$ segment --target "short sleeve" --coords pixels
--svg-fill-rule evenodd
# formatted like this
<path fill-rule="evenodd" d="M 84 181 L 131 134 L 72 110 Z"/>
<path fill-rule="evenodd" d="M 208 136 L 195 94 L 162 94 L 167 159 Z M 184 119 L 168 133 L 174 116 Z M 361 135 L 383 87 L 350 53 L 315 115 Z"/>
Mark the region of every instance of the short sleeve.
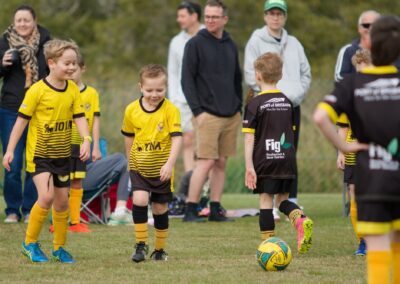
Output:
<path fill-rule="evenodd" d="M 77 86 L 75 85 L 74 84 L 73 91 L 74 100 L 73 105 L 73 118 L 85 117 L 85 114 L 82 101 L 81 99 L 80 92 Z"/>
<path fill-rule="evenodd" d="M 167 111 L 167 121 L 169 132 L 172 137 L 175 136 L 181 136 L 182 134 L 181 122 L 180 113 L 179 109 L 174 105 L 171 102 L 171 104 Z"/>
<path fill-rule="evenodd" d="M 336 125 L 340 127 L 345 128 L 349 127 L 350 124 L 347 116 L 345 113 L 342 113 L 338 118 Z"/>
<path fill-rule="evenodd" d="M 100 116 L 100 102 L 99 95 L 95 89 L 94 92 L 94 100 L 93 104 L 94 108 L 93 107 L 94 112 L 94 116 Z"/>
<path fill-rule="evenodd" d="M 125 111 L 125 112 L 121 129 L 121 133 L 125 136 L 131 137 L 135 136 L 134 126 L 132 122 L 131 115 L 132 109 L 132 105 L 128 105 L 128 106 Z"/>
<path fill-rule="evenodd" d="M 246 105 L 245 110 L 245 111 L 242 123 L 242 132 L 245 133 L 255 133 L 255 130 L 257 126 L 257 115 L 256 117 L 257 111 L 257 107 L 255 103 L 254 105 L 254 100 L 252 100 Z"/>
<path fill-rule="evenodd" d="M 40 89 L 35 87 L 37 86 L 32 86 L 26 93 L 23 101 L 20 106 L 19 111 L 19 116 L 26 119 L 30 119 L 35 111 L 36 108 L 40 98 L 40 93 L 37 91 Z"/>

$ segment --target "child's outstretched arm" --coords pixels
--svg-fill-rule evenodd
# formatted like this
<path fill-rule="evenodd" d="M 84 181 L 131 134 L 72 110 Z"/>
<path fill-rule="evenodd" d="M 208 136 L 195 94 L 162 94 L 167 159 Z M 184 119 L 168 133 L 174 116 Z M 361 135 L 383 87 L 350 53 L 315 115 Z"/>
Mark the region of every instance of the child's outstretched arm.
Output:
<path fill-rule="evenodd" d="M 332 121 L 330 120 L 329 115 L 325 109 L 321 107 L 317 107 L 314 113 L 313 119 L 317 126 L 321 131 L 326 138 L 340 151 L 344 153 L 357 152 L 363 150 L 368 150 L 368 145 L 359 143 L 358 142 L 352 143 L 346 143 L 338 134 Z"/>
<path fill-rule="evenodd" d="M 17 144 L 22 135 L 23 132 L 28 124 L 29 121 L 19 116 L 16 121 L 11 132 L 7 148 L 2 161 L 4 168 L 8 171 L 10 171 L 10 164 L 12 163 L 14 156 L 14 151 Z"/>
<path fill-rule="evenodd" d="M 90 155 L 90 144 L 92 139 L 91 138 L 89 132 L 87 121 L 85 117 L 80 117 L 78 118 L 74 118 L 74 121 L 80 134 L 83 138 L 83 142 L 81 146 L 80 147 L 80 159 L 83 161 L 89 160 L 88 159 Z"/>
<path fill-rule="evenodd" d="M 93 123 L 93 128 L 92 133 L 93 137 L 93 141 L 92 160 L 93 162 L 102 158 L 99 144 L 100 134 L 100 117 L 98 116 L 94 116 Z"/>
<path fill-rule="evenodd" d="M 124 136 L 125 152 L 127 160 L 128 162 L 130 159 L 130 153 L 134 140 L 134 136 Z"/>
<path fill-rule="evenodd" d="M 244 150 L 245 158 L 245 164 L 246 168 L 245 177 L 245 184 L 250 190 L 254 190 L 256 187 L 257 180 L 257 176 L 254 167 L 253 160 L 254 138 L 255 137 L 254 133 L 245 133 L 244 143 L 245 151 Z"/>
<path fill-rule="evenodd" d="M 172 175 L 172 170 L 174 166 L 181 148 L 182 142 L 182 136 L 174 136 L 172 137 L 171 138 L 171 149 L 169 157 L 167 161 L 163 166 L 160 171 L 160 180 L 162 181 L 166 181 L 170 179 Z"/>

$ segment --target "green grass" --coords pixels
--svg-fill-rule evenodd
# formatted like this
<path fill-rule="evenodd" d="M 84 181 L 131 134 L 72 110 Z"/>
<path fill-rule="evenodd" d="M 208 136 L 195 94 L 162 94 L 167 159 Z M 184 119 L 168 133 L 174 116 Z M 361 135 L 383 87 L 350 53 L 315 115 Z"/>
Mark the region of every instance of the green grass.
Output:
<path fill-rule="evenodd" d="M 258 266 L 254 257 L 256 248 L 260 242 L 258 227 L 258 217 L 242 218 L 233 223 L 217 224 L 213 223 L 197 224 L 187 224 L 175 219 L 170 220 L 170 234 L 168 245 L 169 261 L 164 263 L 147 262 L 138 264 L 133 263 L 130 259 L 134 243 L 132 226 L 111 227 L 91 224 L 92 234 L 69 234 L 67 249 L 77 258 L 77 265 L 63 265 L 59 263 L 32 264 L 19 252 L 26 228 L 25 224 L 11 225 L 0 223 L 0 283 L 7 283 L 222 283 L 365 283 L 365 258 L 352 256 L 356 244 L 349 220 L 342 215 L 340 194 L 304 194 L 299 197 L 307 213 L 314 221 L 314 243 L 311 251 L 305 255 L 297 255 L 295 233 L 289 222 L 282 221 L 276 225 L 276 234 L 287 242 L 294 252 L 292 262 L 284 272 L 265 272 Z M 223 201 L 226 208 L 246 208 L 259 206 L 257 197 L 250 194 L 225 194 Z M 43 249 L 46 253 L 50 252 L 52 236 L 47 232 L 48 224 L 45 224 L 40 237 Z M 153 243 L 153 231 L 150 227 L 151 250 Z M 4 203 L 0 203 L 0 208 L 3 213 Z M 0 218 L 2 221 L 5 215 L 1 213 Z"/>

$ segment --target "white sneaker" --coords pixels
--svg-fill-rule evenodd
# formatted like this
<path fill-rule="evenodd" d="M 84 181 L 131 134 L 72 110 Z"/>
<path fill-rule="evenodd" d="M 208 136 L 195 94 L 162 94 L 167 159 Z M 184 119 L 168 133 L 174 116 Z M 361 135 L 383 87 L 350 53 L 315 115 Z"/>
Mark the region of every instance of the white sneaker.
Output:
<path fill-rule="evenodd" d="M 121 208 L 116 208 L 116 209 L 111 215 L 109 220 L 108 225 L 119 225 L 132 224 L 133 222 L 132 214 L 130 210 L 129 210 L 125 207 Z"/>
<path fill-rule="evenodd" d="M 18 214 L 12 213 L 8 215 L 7 214 L 6 220 L 5 218 L 4 223 L 11 224 L 20 222 L 19 221 L 19 219 L 17 215 Z"/>
<path fill-rule="evenodd" d="M 273 213 L 274 221 L 276 222 L 280 221 L 281 218 L 279 212 L 278 208 L 274 207 L 273 209 Z"/>
<path fill-rule="evenodd" d="M 30 214 L 26 214 L 24 217 L 24 223 L 27 224 L 29 223 L 29 220 Z"/>

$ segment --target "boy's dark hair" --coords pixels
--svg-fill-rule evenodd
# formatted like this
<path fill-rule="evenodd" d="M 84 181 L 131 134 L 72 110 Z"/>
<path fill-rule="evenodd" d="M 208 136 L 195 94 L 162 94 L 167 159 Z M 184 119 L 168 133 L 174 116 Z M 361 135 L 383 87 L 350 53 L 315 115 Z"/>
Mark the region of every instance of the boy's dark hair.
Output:
<path fill-rule="evenodd" d="M 187 10 L 189 14 L 197 14 L 197 18 L 199 22 L 201 21 L 202 13 L 202 9 L 200 4 L 190 1 L 184 1 L 178 6 L 177 10 L 187 9 L 185 10 Z"/>
<path fill-rule="evenodd" d="M 373 65 L 378 66 L 391 65 L 399 58 L 400 54 L 400 18 L 396 16 L 383 16 L 376 20 L 373 25 L 370 32 L 371 38 L 371 53 L 372 61 Z"/>
<path fill-rule="evenodd" d="M 35 11 L 31 6 L 24 4 L 25 5 L 21 5 L 16 8 L 14 12 L 14 17 L 15 15 L 18 11 L 29 11 L 31 14 L 34 20 L 36 20 L 36 15 Z"/>
<path fill-rule="evenodd" d="M 143 66 L 140 71 L 140 83 L 143 84 L 144 80 L 144 78 L 156 78 L 164 75 L 167 80 L 167 72 L 164 66 L 163 66 L 159 64 L 149 64 L 144 66 Z"/>
<path fill-rule="evenodd" d="M 215 7 L 219 7 L 223 9 L 223 16 L 227 16 L 228 14 L 228 9 L 227 7 L 222 0 L 208 0 L 206 4 L 206 6 Z"/>
<path fill-rule="evenodd" d="M 264 82 L 267 83 L 273 84 L 278 82 L 282 77 L 282 70 L 283 62 L 281 58 L 277 53 L 268 52 L 263 54 L 255 60 L 254 65 L 255 71 L 260 73 Z"/>

